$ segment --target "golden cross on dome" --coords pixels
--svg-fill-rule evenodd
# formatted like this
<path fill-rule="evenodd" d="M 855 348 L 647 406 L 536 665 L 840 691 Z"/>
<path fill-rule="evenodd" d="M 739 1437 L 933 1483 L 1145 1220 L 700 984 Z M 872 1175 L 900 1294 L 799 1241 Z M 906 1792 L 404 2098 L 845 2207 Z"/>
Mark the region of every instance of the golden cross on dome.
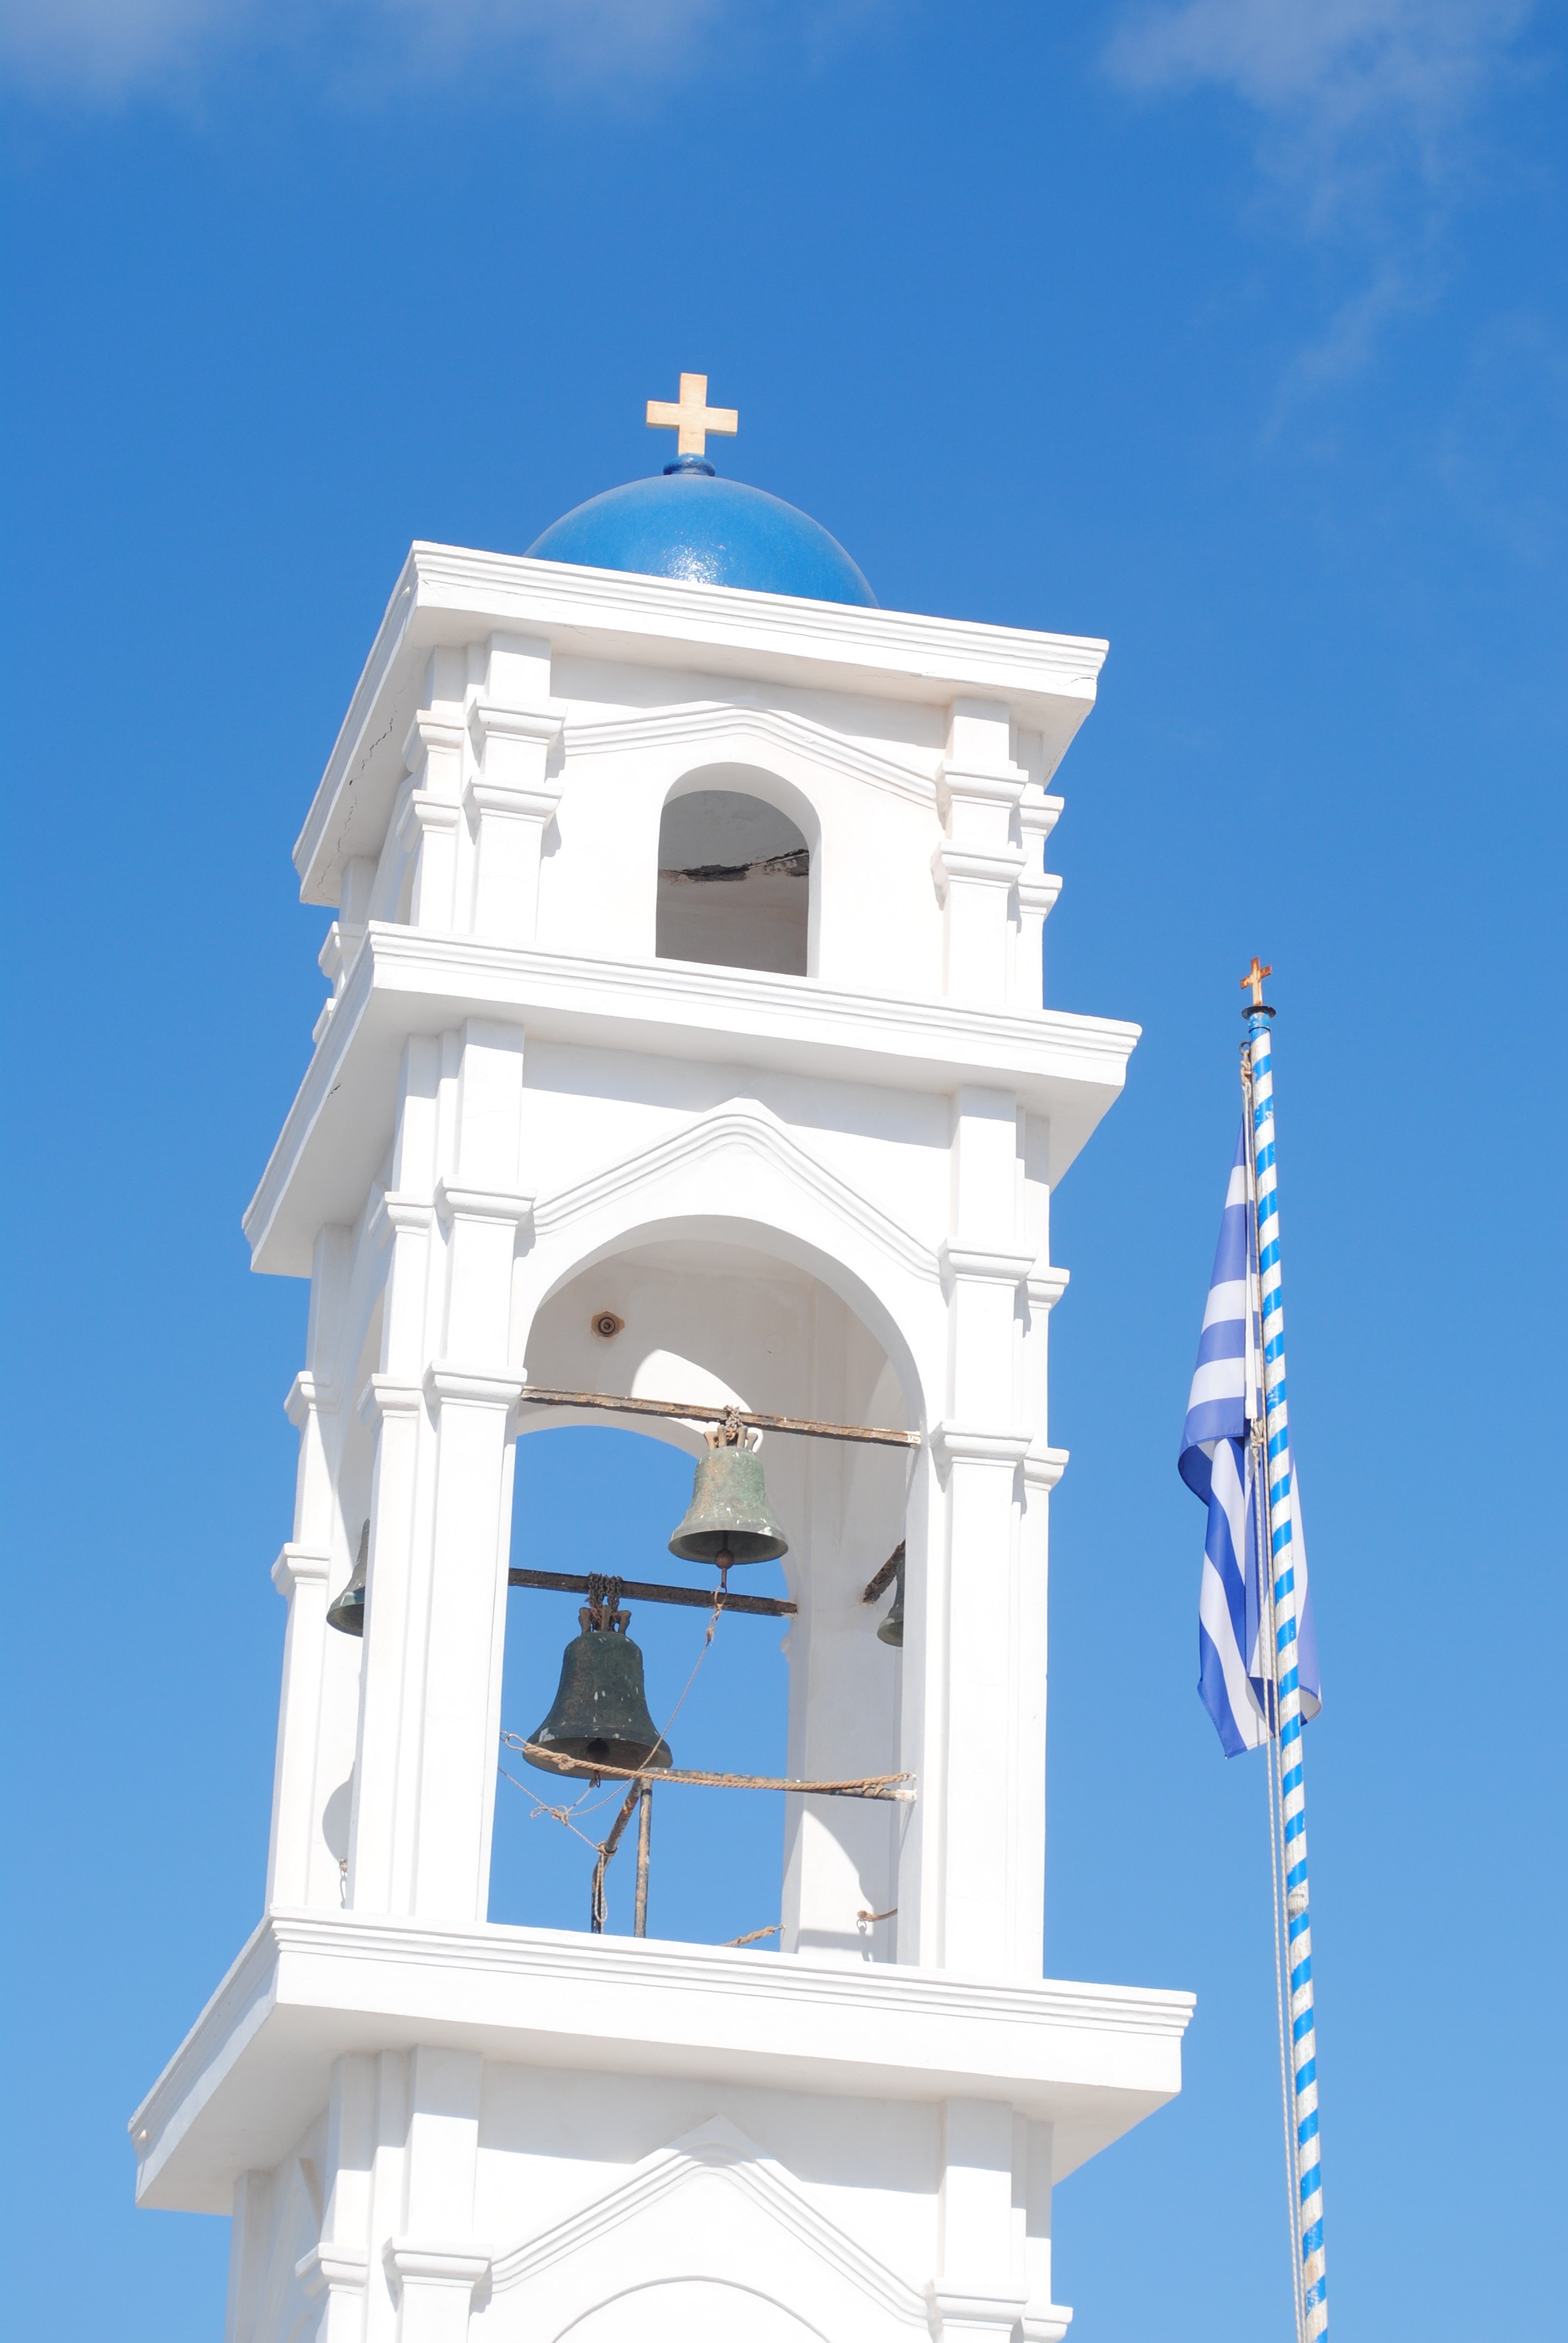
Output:
<path fill-rule="evenodd" d="M 1262 965 L 1254 954 L 1249 972 L 1240 980 L 1241 989 L 1251 988 L 1252 1006 L 1259 1007 L 1262 1005 L 1262 980 L 1273 972 L 1271 965 Z"/>
<path fill-rule="evenodd" d="M 710 407 L 707 404 L 708 376 L 683 372 L 679 378 L 679 395 L 678 402 L 648 400 L 645 422 L 651 427 L 668 427 L 678 430 L 678 455 L 705 457 L 705 443 L 708 433 L 732 437 L 738 430 L 738 410 Z"/>

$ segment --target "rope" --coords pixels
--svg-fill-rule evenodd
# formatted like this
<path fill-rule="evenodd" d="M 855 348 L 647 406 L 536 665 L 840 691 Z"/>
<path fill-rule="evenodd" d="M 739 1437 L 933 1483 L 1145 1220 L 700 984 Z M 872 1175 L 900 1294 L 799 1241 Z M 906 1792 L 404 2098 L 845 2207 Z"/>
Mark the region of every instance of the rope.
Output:
<path fill-rule="evenodd" d="M 724 1948 L 741 1947 L 781 1933 L 783 1924 L 774 1924 L 767 1927 L 760 1928 L 729 1940 L 724 1940 Z"/>
<path fill-rule="evenodd" d="M 622 1767 L 598 1762 L 590 1768 L 580 1761 L 561 1755 L 509 1733 L 502 1734 L 503 1742 L 533 1761 L 560 1774 L 578 1775 L 586 1773 L 619 1781 L 777 1791 L 912 1802 L 915 1792 L 898 1786 L 914 1780 L 913 1774 L 905 1773 L 828 1781 L 686 1770 Z"/>

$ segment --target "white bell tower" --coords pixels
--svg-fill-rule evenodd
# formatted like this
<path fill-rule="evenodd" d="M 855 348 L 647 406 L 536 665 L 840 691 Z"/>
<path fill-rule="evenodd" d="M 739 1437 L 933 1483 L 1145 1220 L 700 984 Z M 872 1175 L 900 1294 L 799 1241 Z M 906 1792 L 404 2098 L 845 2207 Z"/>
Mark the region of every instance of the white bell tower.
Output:
<path fill-rule="evenodd" d="M 288 1610 L 265 1916 L 132 2123 L 142 2203 L 235 2215 L 226 2343 L 1050 2343 L 1068 2329 L 1050 2269 L 1051 2186 L 1177 2091 L 1188 1995 L 1042 1981 L 1049 1495 L 1067 1460 L 1047 1435 L 1047 1320 L 1068 1279 L 1050 1253 L 1050 1195 L 1120 1090 L 1135 1028 L 1041 1008 L 1041 928 L 1060 884 L 1043 868 L 1057 767 L 1093 700 L 1103 643 L 923 617 L 801 590 L 789 546 L 759 537 L 745 583 L 692 560 L 674 523 L 669 576 L 596 546 L 599 566 L 417 544 L 397 583 L 295 853 L 307 901 L 335 906 L 313 1059 L 246 1221 L 256 1269 L 311 1279 L 307 1358 L 287 1401 L 301 1438 L 296 1523 L 272 1572 Z M 779 1951 L 495 1925 L 487 1917 L 515 1441 L 565 1420 L 616 1423 L 699 1450 L 691 1422 L 530 1405 L 528 1387 L 717 1405 L 913 1433 L 903 1447 L 769 1436 L 768 1493 L 789 1535 L 789 1775 L 910 1777 L 900 1803 L 789 1795 Z M 862 1588 L 901 1538 L 908 1556 L 904 1648 L 881 1644 Z M 689 459 L 642 502 L 704 516 L 728 485 Z M 363 1637 L 327 1624 L 369 1522 Z"/>

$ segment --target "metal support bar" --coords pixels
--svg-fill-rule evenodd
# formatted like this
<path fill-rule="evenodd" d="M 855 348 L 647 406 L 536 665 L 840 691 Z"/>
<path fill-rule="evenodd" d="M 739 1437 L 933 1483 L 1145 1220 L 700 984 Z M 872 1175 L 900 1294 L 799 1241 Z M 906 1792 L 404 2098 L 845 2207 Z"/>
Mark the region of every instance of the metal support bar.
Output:
<path fill-rule="evenodd" d="M 519 1395 L 522 1403 L 553 1406 L 572 1406 L 706 1423 L 735 1423 L 749 1428 L 858 1443 L 908 1447 L 920 1447 L 922 1436 L 918 1432 L 849 1425 L 700 1404 L 613 1396 L 593 1392 L 570 1392 L 526 1386 Z"/>
<path fill-rule="evenodd" d="M 799 1606 L 788 1600 L 739 1594 L 730 1592 L 622 1580 L 618 1582 L 621 1597 L 646 1602 L 659 1602 L 708 1610 L 718 1609 L 769 1616 L 789 1616 L 796 1614 Z M 592 1584 L 588 1576 L 512 1567 L 508 1572 L 508 1585 L 588 1594 Z"/>

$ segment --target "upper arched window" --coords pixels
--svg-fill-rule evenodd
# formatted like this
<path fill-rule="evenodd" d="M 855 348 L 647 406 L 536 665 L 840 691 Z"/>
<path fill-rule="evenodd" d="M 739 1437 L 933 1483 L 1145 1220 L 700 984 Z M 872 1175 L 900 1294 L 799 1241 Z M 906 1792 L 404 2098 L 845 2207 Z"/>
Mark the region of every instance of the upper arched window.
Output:
<path fill-rule="evenodd" d="M 684 794 L 665 805 L 659 836 L 656 944 L 658 957 L 800 976 L 808 973 L 810 858 L 807 840 L 792 820 L 768 802 L 733 789 L 708 789 Z"/>

